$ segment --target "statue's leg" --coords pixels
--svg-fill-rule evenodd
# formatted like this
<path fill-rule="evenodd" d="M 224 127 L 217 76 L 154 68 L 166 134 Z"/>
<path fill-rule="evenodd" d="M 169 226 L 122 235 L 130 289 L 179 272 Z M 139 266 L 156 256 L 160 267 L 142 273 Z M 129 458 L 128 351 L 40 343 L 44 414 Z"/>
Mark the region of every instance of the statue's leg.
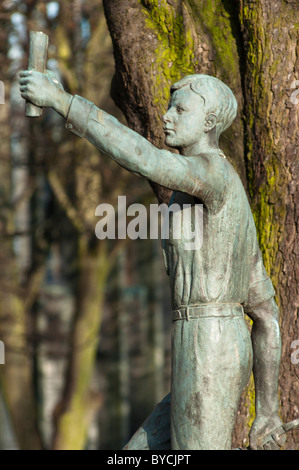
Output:
<path fill-rule="evenodd" d="M 172 343 L 173 353 L 171 396 L 171 448 L 177 450 L 217 449 L 222 450 L 231 449 L 232 435 L 241 394 L 250 376 L 252 365 L 252 351 L 250 335 L 243 317 L 233 317 L 203 318 L 187 320 L 179 320 L 174 322 Z"/>
<path fill-rule="evenodd" d="M 123 450 L 170 450 L 170 394 L 168 394 L 155 408 L 151 414 L 137 431 L 126 445 Z"/>

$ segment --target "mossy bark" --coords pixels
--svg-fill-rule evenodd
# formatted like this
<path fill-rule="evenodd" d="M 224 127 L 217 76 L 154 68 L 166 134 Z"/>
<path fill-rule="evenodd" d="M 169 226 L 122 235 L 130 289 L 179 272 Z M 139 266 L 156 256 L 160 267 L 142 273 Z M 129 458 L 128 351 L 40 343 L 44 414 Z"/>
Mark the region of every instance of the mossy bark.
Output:
<path fill-rule="evenodd" d="M 295 365 L 291 363 L 290 343 L 299 337 L 298 324 L 298 281 L 296 239 L 297 230 L 295 209 L 298 198 L 295 187 L 298 176 L 298 160 L 296 156 L 298 117 L 298 107 L 291 102 L 291 83 L 298 78 L 298 26 L 294 12 L 298 14 L 298 5 L 297 1 L 247 0 L 170 0 L 121 0 L 114 2 L 103 0 L 108 26 L 113 40 L 116 69 L 112 87 L 113 98 L 124 113 L 130 126 L 158 146 L 164 146 L 161 118 L 167 106 L 170 85 L 185 75 L 192 73 L 207 73 L 218 77 L 230 86 L 238 100 L 239 112 L 236 121 L 221 141 L 221 146 L 239 173 L 250 197 L 266 268 L 274 283 L 281 312 L 281 325 L 283 340 L 283 350 L 280 389 L 283 420 L 294 419 L 299 412 L 297 402 L 299 394 Z M 234 440 L 237 445 L 246 444 L 249 427 L 254 418 L 254 389 L 252 381 L 242 400 L 236 427 Z M 170 196 L 168 190 L 152 185 L 160 201 L 167 201 Z M 289 446 L 297 447 L 292 435 L 288 440 Z"/>
<path fill-rule="evenodd" d="M 261 0 L 254 2 L 244 0 L 240 13 L 240 20 L 244 39 L 245 69 L 243 74 L 246 124 L 246 145 L 245 149 L 248 166 L 248 176 L 253 212 L 266 268 L 274 284 L 281 315 L 282 347 L 282 356 L 280 382 L 281 415 L 284 420 L 291 420 L 298 416 L 298 399 L 299 395 L 298 366 L 291 361 L 291 342 L 299 338 L 298 307 L 298 248 L 298 227 L 296 213 L 298 205 L 298 192 L 296 188 L 298 177 L 298 105 L 292 102 L 292 82 L 298 78 L 299 60 L 298 54 L 299 46 L 299 8 L 297 2 Z M 288 447 L 298 448 L 298 430 L 288 437 Z"/>

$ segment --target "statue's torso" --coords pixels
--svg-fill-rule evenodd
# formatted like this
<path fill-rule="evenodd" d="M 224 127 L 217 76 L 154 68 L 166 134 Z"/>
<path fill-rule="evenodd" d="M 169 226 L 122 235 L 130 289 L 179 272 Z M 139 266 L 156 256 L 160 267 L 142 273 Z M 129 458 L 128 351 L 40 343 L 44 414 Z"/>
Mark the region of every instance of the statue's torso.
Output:
<path fill-rule="evenodd" d="M 237 175 L 232 180 L 224 203 L 221 209 L 215 213 L 198 199 L 191 195 L 179 192 L 174 192 L 169 205 L 178 204 L 183 223 L 178 224 L 179 218 L 170 211 L 170 222 L 169 239 L 163 240 L 162 244 L 166 266 L 170 279 L 173 304 L 173 309 L 185 305 L 195 305 L 203 303 L 221 303 L 236 302 L 241 303 L 246 302 L 252 261 L 253 246 L 257 244 L 254 222 L 244 189 Z M 186 249 L 192 241 L 196 249 Z M 180 237 L 176 239 L 177 234 L 175 230 L 180 230 Z M 201 213 L 203 222 L 201 228 Z M 187 207 L 191 204 L 191 209 Z"/>

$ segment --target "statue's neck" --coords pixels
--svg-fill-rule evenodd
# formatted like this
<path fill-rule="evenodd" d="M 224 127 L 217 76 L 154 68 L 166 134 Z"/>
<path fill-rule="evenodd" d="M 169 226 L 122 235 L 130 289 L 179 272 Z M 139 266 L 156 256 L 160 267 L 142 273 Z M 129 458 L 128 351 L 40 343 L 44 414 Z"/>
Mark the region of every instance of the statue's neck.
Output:
<path fill-rule="evenodd" d="M 204 153 L 206 154 L 211 153 L 219 153 L 220 149 L 219 148 L 219 140 L 216 134 L 216 129 L 215 127 L 208 132 L 204 132 L 200 137 L 199 140 L 187 146 L 182 147 L 178 149 L 181 155 L 187 156 L 198 155 Z"/>

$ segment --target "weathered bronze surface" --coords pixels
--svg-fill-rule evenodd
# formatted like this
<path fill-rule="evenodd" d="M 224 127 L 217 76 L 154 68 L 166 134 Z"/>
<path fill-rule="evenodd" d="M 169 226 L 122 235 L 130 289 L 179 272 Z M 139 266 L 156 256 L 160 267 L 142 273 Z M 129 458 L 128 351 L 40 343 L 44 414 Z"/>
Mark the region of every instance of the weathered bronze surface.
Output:
<path fill-rule="evenodd" d="M 232 123 L 237 113 L 237 103 L 231 90 L 220 80 L 206 75 L 187 76 L 172 87 L 169 109 L 163 118 L 167 146 L 180 150 L 178 154 L 157 148 L 142 137 L 82 97 L 69 95 L 50 74 L 25 71 L 20 74 L 21 95 L 37 106 L 50 106 L 66 118 L 66 128 L 91 142 L 100 150 L 129 171 L 173 190 L 171 203 L 177 203 L 183 213 L 185 204 L 191 204 L 191 220 L 195 221 L 194 212 L 195 204 L 203 204 L 203 245 L 192 250 L 185 250 L 184 234 L 178 239 L 173 238 L 171 229 L 169 239 L 163 241 L 163 251 L 171 288 L 173 315 L 172 346 L 172 370 L 171 393 L 163 400 L 129 442 L 124 449 L 230 449 L 235 420 L 241 394 L 253 368 L 256 392 L 256 417 L 250 432 L 250 449 L 277 449 L 285 443 L 285 429 L 278 415 L 278 379 L 281 348 L 281 341 L 278 320 L 279 314 L 272 283 L 265 270 L 257 239 L 256 230 L 247 197 L 239 177 L 219 147 L 219 137 Z M 251 337 L 245 322 L 245 312 L 253 322 Z"/>

